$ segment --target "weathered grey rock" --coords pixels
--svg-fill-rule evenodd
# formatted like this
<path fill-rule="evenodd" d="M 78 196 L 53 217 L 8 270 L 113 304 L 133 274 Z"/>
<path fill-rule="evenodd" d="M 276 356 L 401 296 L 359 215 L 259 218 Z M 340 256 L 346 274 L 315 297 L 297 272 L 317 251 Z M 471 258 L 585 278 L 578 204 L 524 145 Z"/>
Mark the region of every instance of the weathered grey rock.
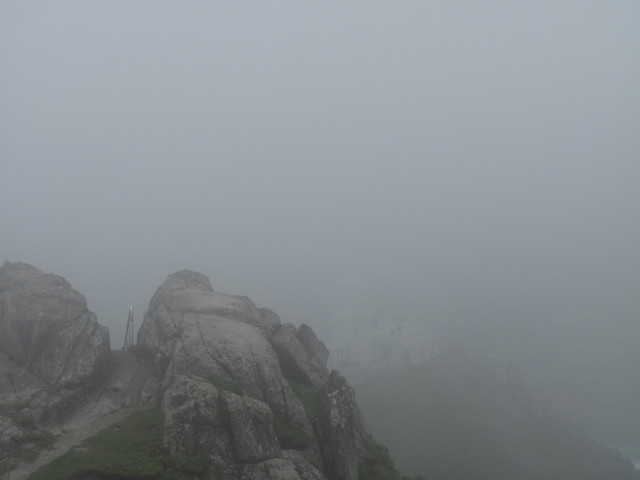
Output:
<path fill-rule="evenodd" d="M 164 282 L 156 291 L 150 302 L 149 309 L 149 314 L 153 315 L 160 304 L 170 303 L 176 311 L 193 311 L 206 310 L 208 304 L 211 300 L 208 293 L 214 293 L 209 279 L 201 273 L 188 270 L 182 270 L 168 276 Z"/>
<path fill-rule="evenodd" d="M 309 463 L 308 459 L 299 451 L 295 450 L 286 450 L 282 452 L 282 457 L 292 462 L 301 480 L 324 480 L 325 478 L 321 472 L 316 467 Z"/>
<path fill-rule="evenodd" d="M 8 458 L 7 463 L 13 470 L 22 460 L 36 458 L 40 447 L 34 439 L 52 438 L 51 432 L 56 431 L 80 409 L 89 397 L 97 392 L 107 370 L 110 353 L 108 330 L 97 323 L 95 315 L 87 309 L 86 299 L 63 278 L 57 275 L 47 274 L 29 264 L 5 262 L 0 269 L 0 458 Z M 11 478 L 20 479 L 21 475 L 14 472 Z"/>
<path fill-rule="evenodd" d="M 320 424 L 324 442 L 323 448 L 325 471 L 328 475 L 338 479 L 353 480 L 358 479 L 358 462 L 362 455 L 363 444 L 365 432 L 361 413 L 355 401 L 355 393 L 346 380 L 339 372 L 332 370 L 326 385 L 326 394 L 320 397 L 318 408 Z"/>
<path fill-rule="evenodd" d="M 268 405 L 258 400 L 247 397 L 242 397 L 230 392 L 222 392 L 222 397 L 229 417 L 230 427 L 237 457 L 240 461 L 252 463 L 276 457 L 281 455 L 281 451 L 274 427 L 274 417 Z"/>
<path fill-rule="evenodd" d="M 288 432 L 306 439 L 307 456 L 320 463 L 320 451 L 304 408 L 283 374 L 278 357 L 267 339 L 269 329 L 279 324 L 279 319 L 271 311 L 257 309 L 248 298 L 215 293 L 206 278 L 194 272 L 182 271 L 169 276 L 154 296 L 138 336 L 138 346 L 152 355 L 164 377 L 163 384 L 168 391 L 175 392 L 178 378 L 196 378 L 215 385 L 218 391 L 227 390 L 222 396 L 228 408 L 229 424 L 237 464 L 260 462 L 280 455 L 280 446 L 274 428 L 274 415 Z M 188 436 L 189 427 L 183 427 L 179 436 Z M 169 419 L 173 415 L 165 401 L 166 414 Z M 168 440 L 168 444 L 178 444 L 184 441 Z M 184 408 L 196 408 L 185 403 Z M 255 325 L 259 321 L 265 324 Z"/>
<path fill-rule="evenodd" d="M 47 383 L 30 372 L 22 365 L 20 365 L 0 351 L 0 398 L 4 402 L 15 402 L 21 399 L 27 399 L 31 397 L 38 391 L 46 387 Z"/>
<path fill-rule="evenodd" d="M 162 305 L 171 305 L 171 311 L 179 313 L 197 313 L 214 315 L 236 320 L 259 327 L 269 334 L 281 323 L 279 317 L 269 309 L 258 309 L 252 301 L 246 296 L 232 295 L 214 291 L 208 278 L 200 273 L 187 270 L 182 270 L 169 276 L 162 286 L 158 288 L 150 303 L 149 312 L 153 316 Z"/>
<path fill-rule="evenodd" d="M 326 480 L 320 471 L 313 467 L 299 451 L 286 450 L 282 452 L 282 457 L 273 459 L 250 465 L 245 465 L 242 469 L 241 480 Z"/>
<path fill-rule="evenodd" d="M 60 276 L 45 273 L 28 264 L 5 262 L 0 269 L 0 350 L 19 365 L 24 366 L 29 372 L 48 383 L 63 386 L 74 386 L 93 382 L 110 351 L 108 329 L 98 324 L 95 315 L 87 309 L 86 299 Z"/>
<path fill-rule="evenodd" d="M 178 467 L 202 469 L 196 475 L 229 480 L 298 480 L 355 479 L 362 442 L 361 422 L 352 391 L 339 374 L 327 374 L 327 350 L 308 326 L 282 325 L 278 316 L 270 310 L 257 308 L 249 298 L 215 292 L 206 276 L 185 269 L 170 276 L 155 292 L 138 334 L 138 345 L 133 350 L 109 352 L 107 330 L 99 326 L 82 296 L 60 277 L 46 274 L 25 264 L 5 264 L 0 272 L 0 457 L 15 453 L 15 448 L 38 448 L 28 440 L 38 433 L 57 435 L 52 450 L 58 453 L 46 452 L 35 462 L 12 465 L 12 479 L 23 480 L 38 467 L 68 449 L 73 439 L 85 439 L 137 409 L 150 407 L 161 398 L 165 421 L 164 440 Z"/>
<path fill-rule="evenodd" d="M 323 342 L 318 339 L 314 331 L 308 325 L 303 323 L 298 329 L 297 336 L 300 341 L 311 355 L 317 359 L 320 364 L 326 368 L 329 357 L 329 351 Z"/>
<path fill-rule="evenodd" d="M 301 480 L 293 462 L 283 458 L 276 458 L 254 464 L 247 464 L 242 466 L 240 480 Z"/>
<path fill-rule="evenodd" d="M 310 385 L 320 389 L 325 383 L 329 373 L 326 366 L 326 362 L 328 358 L 328 352 L 308 326 L 304 325 L 297 329 L 293 324 L 284 324 L 277 329 L 270 339 L 279 359 L 284 372 L 290 377 L 304 384 Z"/>
<path fill-rule="evenodd" d="M 234 445 L 229 422 L 229 418 L 221 404 L 218 390 L 211 383 L 192 377 L 177 375 L 164 393 L 163 406 L 165 417 L 165 443 L 173 456 L 197 457 L 208 463 L 211 469 L 223 477 L 236 478 L 237 469 Z"/>
<path fill-rule="evenodd" d="M 260 318 L 260 323 L 267 333 L 269 335 L 273 334 L 281 324 L 281 320 L 279 316 L 273 311 L 267 308 L 259 308 Z"/>
<path fill-rule="evenodd" d="M 181 271 L 168 277 L 167 281 L 159 288 L 152 302 L 152 309 L 144 321 L 138 336 L 138 345 L 152 354 L 166 370 L 165 380 L 169 382 L 173 375 L 196 375 L 213 382 L 220 379 L 237 384 L 243 393 L 268 404 L 274 414 L 286 416 L 301 425 L 307 424 L 305 412 L 300 402 L 293 393 L 282 373 L 277 356 L 261 329 L 237 319 L 224 317 L 190 307 L 189 298 L 196 305 L 213 305 L 216 301 L 208 282 L 203 282 L 196 272 Z"/>

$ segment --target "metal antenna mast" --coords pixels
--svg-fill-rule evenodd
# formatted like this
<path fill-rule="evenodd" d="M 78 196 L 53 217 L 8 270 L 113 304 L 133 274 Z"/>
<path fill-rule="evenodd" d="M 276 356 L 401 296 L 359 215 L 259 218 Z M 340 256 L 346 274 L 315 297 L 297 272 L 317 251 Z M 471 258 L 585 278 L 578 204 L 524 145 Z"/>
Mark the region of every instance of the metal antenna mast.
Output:
<path fill-rule="evenodd" d="M 123 349 L 127 350 L 126 349 L 131 346 L 135 346 L 134 331 L 135 333 L 134 324 L 134 310 L 133 305 L 129 305 L 129 312 L 128 317 L 125 337 Z"/>

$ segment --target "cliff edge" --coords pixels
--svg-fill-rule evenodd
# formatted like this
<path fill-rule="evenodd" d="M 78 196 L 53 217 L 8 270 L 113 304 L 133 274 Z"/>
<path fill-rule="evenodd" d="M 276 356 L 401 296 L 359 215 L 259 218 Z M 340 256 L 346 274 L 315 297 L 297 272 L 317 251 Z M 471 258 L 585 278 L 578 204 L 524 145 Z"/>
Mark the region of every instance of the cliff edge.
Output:
<path fill-rule="evenodd" d="M 139 331 L 137 345 L 125 351 L 110 351 L 108 331 L 87 308 L 85 299 L 61 277 L 45 273 L 27 264 L 6 262 L 0 269 L 0 474 L 9 473 L 11 480 L 117 480 L 186 479 L 270 480 L 355 480 L 359 478 L 400 479 L 386 450 L 366 434 L 353 391 L 341 374 L 327 369 L 328 350 L 309 327 L 283 324 L 273 311 L 256 307 L 249 298 L 214 291 L 207 276 L 186 269 L 169 275 L 152 298 Z"/>

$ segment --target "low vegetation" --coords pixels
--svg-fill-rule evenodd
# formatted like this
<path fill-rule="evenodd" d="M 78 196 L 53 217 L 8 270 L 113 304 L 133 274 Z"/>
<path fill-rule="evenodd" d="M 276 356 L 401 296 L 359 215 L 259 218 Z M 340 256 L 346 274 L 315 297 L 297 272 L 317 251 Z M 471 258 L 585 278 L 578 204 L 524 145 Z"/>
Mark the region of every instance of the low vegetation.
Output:
<path fill-rule="evenodd" d="M 20 434 L 14 437 L 14 442 L 12 448 L 0 462 L 0 475 L 4 475 L 9 471 L 16 467 L 19 462 L 31 462 L 37 457 L 39 451 L 49 448 L 55 442 L 55 436 L 51 433 L 35 428 L 32 418 L 24 414 L 23 411 L 28 405 L 28 401 L 20 400 L 20 401 L 0 403 L 0 416 L 7 417 L 19 428 Z"/>
<path fill-rule="evenodd" d="M 243 395 L 243 391 L 241 387 L 236 383 L 230 380 L 226 379 L 222 377 L 216 377 L 212 379 L 211 378 L 210 383 L 215 386 L 218 392 L 227 391 L 233 393 L 237 395 Z"/>
<path fill-rule="evenodd" d="M 304 384 L 291 378 L 287 378 L 288 382 L 296 397 L 300 400 L 305 410 L 308 419 L 310 420 L 316 417 L 316 406 L 317 398 L 315 389 L 312 386 Z"/>
<path fill-rule="evenodd" d="M 415 477 L 411 479 L 400 475 L 397 470 L 387 448 L 383 445 L 377 442 L 371 435 L 366 435 L 364 443 L 364 456 L 358 467 L 358 476 L 359 480 L 428 480 L 421 477 Z"/>
<path fill-rule="evenodd" d="M 29 477 L 29 480 L 68 480 L 92 476 L 96 478 L 107 478 L 111 480 L 183 480 L 192 479 L 195 474 L 203 474 L 204 466 L 195 459 L 171 458 L 163 444 L 163 415 L 159 406 L 148 410 L 137 412 L 86 440 L 79 446 L 41 468 Z"/>
<path fill-rule="evenodd" d="M 278 415 L 274 415 L 274 427 L 279 443 L 283 449 L 306 450 L 309 446 L 311 442 L 308 436 L 303 430 L 291 423 L 291 422 L 288 418 Z"/>

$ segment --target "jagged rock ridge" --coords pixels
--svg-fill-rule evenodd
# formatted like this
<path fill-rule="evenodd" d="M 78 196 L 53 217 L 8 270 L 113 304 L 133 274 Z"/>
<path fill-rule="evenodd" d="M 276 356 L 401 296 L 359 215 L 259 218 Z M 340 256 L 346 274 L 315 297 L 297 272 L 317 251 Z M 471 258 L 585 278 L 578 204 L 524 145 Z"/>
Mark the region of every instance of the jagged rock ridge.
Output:
<path fill-rule="evenodd" d="M 578 427 L 562 419 L 527 391 L 516 367 L 508 365 L 505 377 L 494 372 L 456 345 L 451 344 L 443 347 L 440 355 L 420 364 L 392 374 L 385 373 L 356 385 L 362 408 L 369 421 L 368 426 L 378 438 L 389 445 L 400 468 L 407 472 L 428 475 L 431 480 L 455 480 L 463 478 L 482 480 L 507 479 L 532 480 L 560 479 L 567 480 L 640 480 L 640 474 L 628 459 L 623 459 L 617 451 L 603 447 L 593 440 Z"/>
<path fill-rule="evenodd" d="M 28 264 L 5 262 L 0 269 L 0 472 L 11 471 L 11 480 L 24 479 L 34 470 L 138 407 L 151 405 L 158 392 L 153 373 L 138 362 L 128 351 L 111 352 L 108 329 L 98 323 L 95 314 L 88 309 L 85 298 L 62 277 L 44 272 Z"/>
<path fill-rule="evenodd" d="M 27 264 L 5 262 L 0 269 L 0 457 L 30 458 L 36 455 L 33 438 L 45 438 L 51 427 L 65 421 L 86 395 L 95 388 L 107 365 L 110 348 L 108 330 L 97 323 L 95 314 L 87 309 L 85 298 L 60 276 L 47 274 Z"/>
<path fill-rule="evenodd" d="M 51 385 L 72 386 L 93 382 L 110 349 L 108 330 L 97 323 L 95 314 L 88 310 L 85 298 L 60 276 L 47 274 L 27 264 L 6 262 L 0 270 L 0 350 L 12 361 L 27 368 L 30 374 Z"/>
<path fill-rule="evenodd" d="M 350 388 L 337 372 L 329 373 L 326 367 L 327 350 L 307 326 L 282 325 L 274 312 L 259 309 L 247 298 L 214 292 L 208 279 L 199 273 L 184 270 L 169 276 L 153 297 L 138 336 L 138 347 L 152 357 L 162 378 L 167 429 L 166 443 L 174 455 L 202 458 L 220 478 L 293 478 L 290 472 L 305 471 L 305 478 L 325 478 L 323 472 L 328 472 L 334 478 L 357 479 L 357 460 L 361 457 L 364 429 Z M 207 419 L 197 422 L 200 428 L 194 429 L 194 418 L 204 414 Z M 307 406 L 301 397 L 307 397 Z"/>
<path fill-rule="evenodd" d="M 55 478 L 47 463 L 71 448 L 74 455 L 86 449 L 74 450 L 83 440 L 112 425 L 116 427 L 129 413 L 151 408 L 161 408 L 163 460 L 153 468 L 165 468 L 165 461 L 176 466 L 177 478 L 304 480 L 356 480 L 368 440 L 352 389 L 338 372 L 326 370 L 328 352 L 309 327 L 283 324 L 273 311 L 256 307 L 249 298 L 215 292 L 208 278 L 200 273 L 184 270 L 170 275 L 154 294 L 138 334 L 138 346 L 129 351 L 110 351 L 108 330 L 97 323 L 84 298 L 60 276 L 47 274 L 27 264 L 6 262 L 0 270 L 0 473 L 11 471 L 12 480 L 27 479 L 40 465 L 45 465 L 33 478 Z M 87 469 L 56 478 L 92 479 L 121 478 L 112 472 L 107 475 L 90 465 Z M 155 473 L 154 478 L 173 478 L 174 473 Z M 391 476 L 378 478 L 399 478 L 395 470 Z"/>

